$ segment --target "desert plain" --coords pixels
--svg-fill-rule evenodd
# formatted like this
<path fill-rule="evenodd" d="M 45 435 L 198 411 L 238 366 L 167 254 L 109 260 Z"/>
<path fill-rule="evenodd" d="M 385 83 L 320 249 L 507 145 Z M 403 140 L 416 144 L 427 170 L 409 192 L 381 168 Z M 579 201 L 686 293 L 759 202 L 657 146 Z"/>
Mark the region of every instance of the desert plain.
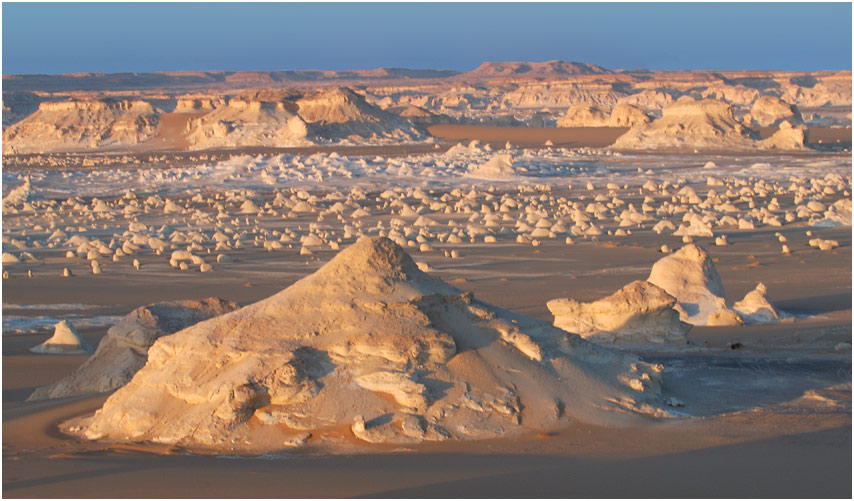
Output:
<path fill-rule="evenodd" d="M 715 72 L 611 71 L 592 64 L 552 63 L 488 63 L 466 73 L 391 69 L 338 72 L 214 72 L 59 76 L 3 75 L 3 496 L 18 497 L 851 497 L 851 72 Z"/>

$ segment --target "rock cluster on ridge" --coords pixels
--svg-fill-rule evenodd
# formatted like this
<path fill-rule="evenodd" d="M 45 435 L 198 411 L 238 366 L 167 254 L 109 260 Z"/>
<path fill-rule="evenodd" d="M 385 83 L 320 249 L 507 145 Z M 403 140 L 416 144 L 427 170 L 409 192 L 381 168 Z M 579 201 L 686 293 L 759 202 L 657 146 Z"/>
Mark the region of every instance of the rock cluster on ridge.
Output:
<path fill-rule="evenodd" d="M 635 357 L 602 348 L 548 324 L 490 306 L 420 271 L 410 257 L 388 238 L 361 238 L 311 275 L 267 299 L 158 339 L 149 351 L 149 362 L 93 416 L 64 423 L 63 430 L 89 438 L 116 441 L 147 441 L 245 451 L 269 451 L 313 441 L 340 440 L 342 431 L 366 442 L 398 443 L 452 439 L 479 439 L 552 428 L 569 418 L 608 426 L 632 423 L 640 414 L 661 415 L 661 367 L 644 363 Z"/>

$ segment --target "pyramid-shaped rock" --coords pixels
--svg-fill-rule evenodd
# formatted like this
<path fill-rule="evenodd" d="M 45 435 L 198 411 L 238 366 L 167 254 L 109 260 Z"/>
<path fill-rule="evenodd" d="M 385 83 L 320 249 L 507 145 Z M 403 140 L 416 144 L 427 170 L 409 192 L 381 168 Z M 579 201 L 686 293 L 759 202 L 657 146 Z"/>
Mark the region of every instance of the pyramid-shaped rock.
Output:
<path fill-rule="evenodd" d="M 376 443 L 399 443 L 453 439 L 481 439 L 560 427 L 573 420 L 612 426 L 630 424 L 644 415 L 661 415 L 661 367 L 644 363 L 632 355 L 604 349 L 541 321 L 511 313 L 481 302 L 420 270 L 401 248 L 386 238 L 364 238 L 342 251 L 321 269 L 271 297 L 157 340 L 148 352 L 148 362 L 129 383 L 112 395 L 95 415 L 65 422 L 63 430 L 89 438 L 116 441 L 149 441 L 245 452 L 273 451 L 307 442 L 339 445 L 349 437 Z"/>
<path fill-rule="evenodd" d="M 73 326 L 63 319 L 55 325 L 53 336 L 44 342 L 30 349 L 31 353 L 46 354 L 83 354 L 92 353 L 93 349 L 80 335 Z"/>

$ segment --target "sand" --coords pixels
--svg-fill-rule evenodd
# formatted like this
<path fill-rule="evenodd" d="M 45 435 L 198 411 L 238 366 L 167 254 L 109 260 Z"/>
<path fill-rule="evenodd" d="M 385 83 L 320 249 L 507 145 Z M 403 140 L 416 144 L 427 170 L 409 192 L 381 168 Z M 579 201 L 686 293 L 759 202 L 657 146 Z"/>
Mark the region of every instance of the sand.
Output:
<path fill-rule="evenodd" d="M 738 244 L 712 250 L 729 296 L 741 298 L 761 280 L 772 290 L 775 304 L 787 312 L 818 315 L 799 322 L 774 326 L 694 327 L 688 340 L 756 376 L 783 377 L 799 383 L 769 396 L 760 383 L 750 394 L 764 394 L 764 407 L 694 422 L 617 430 L 577 425 L 551 435 L 522 437 L 509 441 L 410 446 L 397 451 L 362 449 L 358 455 L 328 456 L 312 454 L 252 460 L 183 455 L 179 449 L 161 457 L 162 449 L 131 448 L 72 441 L 56 432 L 57 423 L 100 407 L 103 398 L 22 404 L 34 387 L 63 377 L 86 357 L 29 356 L 25 349 L 50 335 L 4 336 L 4 494 L 9 497 L 99 496 L 132 497 L 360 496 L 393 497 L 422 496 L 570 497 L 583 496 L 806 496 L 851 497 L 850 394 L 830 398 L 836 407 L 815 398 L 796 400 L 804 393 L 850 380 L 850 354 L 835 354 L 834 345 L 850 340 L 850 232 L 846 229 L 824 229 L 822 235 L 840 240 L 841 247 L 828 254 L 797 249 L 793 262 L 780 255 L 767 230 L 735 230 L 729 234 Z M 537 248 L 480 245 L 467 248 L 464 260 L 443 265 L 428 256 L 440 276 L 490 302 L 550 322 L 546 300 L 571 295 L 581 300 L 594 300 L 648 274 L 650 263 L 658 259 L 657 238 L 640 238 L 635 246 L 583 242 L 568 246 L 549 241 Z M 269 295 L 319 266 L 290 258 L 270 268 L 262 250 L 249 251 L 240 270 L 222 269 L 215 278 L 205 275 L 173 277 L 165 292 L 160 283 L 170 275 L 159 272 L 145 277 L 109 274 L 56 284 L 50 277 L 4 280 L 4 303 L 67 303 L 79 300 L 83 291 L 87 303 L 104 304 L 100 312 L 125 313 L 135 306 L 163 299 L 214 294 L 247 303 Z M 708 394 L 701 408 L 745 405 L 730 391 Z M 829 268 L 847 271 L 827 276 L 822 284 L 809 279 L 815 271 Z M 781 351 L 805 360 L 799 365 L 773 362 Z M 80 332 L 93 346 L 104 332 L 104 328 Z M 793 229 L 782 231 L 794 243 L 804 231 Z M 566 273 L 554 274 L 554 263 L 571 263 Z M 673 473 L 669 481 L 649 481 L 663 471 Z M 726 347 L 737 342 L 745 347 L 734 352 Z M 320 481 L 333 473 L 340 482 Z M 679 248 L 677 237 L 670 237 L 672 247 Z M 691 377 L 681 383 L 691 388 Z"/>
<path fill-rule="evenodd" d="M 695 237 L 711 254 L 730 302 L 738 301 L 762 281 L 777 308 L 794 317 L 794 321 L 762 325 L 692 327 L 686 347 L 632 349 L 646 360 L 664 365 L 664 384 L 684 406 L 672 408 L 699 418 L 650 422 L 618 430 L 575 422 L 556 431 L 471 443 L 375 445 L 358 442 L 344 429 L 335 448 L 310 444 L 307 450 L 244 460 L 215 454 L 189 455 L 185 449 L 146 445 L 122 446 L 73 439 L 57 432 L 59 423 L 100 409 L 106 396 L 24 403 L 35 388 L 68 376 L 87 356 L 33 355 L 26 350 L 49 338 L 52 333 L 3 334 L 4 494 L 8 497 L 97 496 L 137 497 L 322 496 L 485 496 L 502 497 L 651 496 L 816 496 L 851 497 L 851 351 L 851 226 L 809 228 L 804 220 L 778 227 L 757 223 L 756 229 L 714 226 L 714 236 L 726 235 L 730 245 L 714 246 L 712 237 Z M 124 315 L 139 306 L 155 302 L 216 296 L 246 304 L 266 298 L 316 271 L 337 252 L 331 245 L 341 235 L 341 248 L 355 241 L 355 235 L 325 234 L 346 224 L 366 231 L 382 221 L 387 232 L 394 216 L 411 225 L 421 214 L 442 224 L 427 231 L 447 231 L 449 219 L 466 229 L 487 228 L 486 196 L 499 205 L 505 189 L 517 190 L 494 181 L 480 183 L 474 212 L 404 214 L 397 197 L 362 203 L 369 215 L 354 219 L 356 197 L 342 198 L 341 222 L 333 211 L 317 221 L 322 209 L 333 204 L 324 195 L 336 189 L 334 180 L 324 180 L 323 190 L 305 181 L 303 199 L 315 212 L 289 214 L 280 206 L 274 216 L 240 214 L 242 189 L 212 188 L 243 226 L 296 231 L 297 238 L 275 251 L 249 240 L 239 248 L 215 252 L 193 251 L 215 267 L 211 274 L 169 267 L 170 248 L 159 257 L 147 249 L 114 262 L 104 259 L 102 274 L 92 275 L 86 258 L 65 259 L 59 249 L 29 249 L 40 261 L 9 264 L 10 278 L 3 280 L 3 321 L 15 317 Z M 592 218 L 605 231 L 595 239 L 574 234 L 572 246 L 562 238 L 539 237 L 538 243 L 515 241 L 516 234 L 495 233 L 496 241 L 444 243 L 431 236 L 427 249 L 408 247 L 414 258 L 451 285 L 507 310 L 551 323 L 547 300 L 564 297 L 590 302 L 608 295 L 633 281 L 646 279 L 663 243 L 676 250 L 684 243 L 671 229 L 656 235 L 650 223 L 623 236 L 609 235 L 619 224 Z M 574 157 L 571 164 L 579 170 L 589 162 L 610 170 L 599 178 L 582 169 L 573 174 L 573 187 L 552 177 L 527 179 L 528 198 L 583 199 L 582 209 L 600 195 L 604 205 L 623 198 L 614 215 L 631 203 L 640 211 L 645 195 L 639 193 L 644 178 L 672 179 L 714 161 L 692 185 L 702 197 L 709 187 L 724 193 L 725 187 L 704 185 L 704 178 L 733 176 L 789 180 L 776 166 L 808 168 L 815 172 L 838 171 L 848 157 L 811 152 L 781 157 L 770 154 L 701 154 Z M 406 176 L 398 185 L 409 208 L 423 209 L 422 196 L 436 202 L 461 182 L 423 184 Z M 193 213 L 164 214 L 162 204 L 139 218 L 150 226 L 179 225 Z M 323 243 L 308 255 L 300 255 L 300 237 L 313 229 Z M 26 214 L 4 214 L 4 228 L 32 228 Z M 96 347 L 107 327 L 76 327 L 89 344 Z M 615 172 L 626 180 L 639 167 L 643 171 L 628 189 L 607 186 Z M 367 177 L 354 180 L 373 198 L 388 188 Z M 249 193 L 244 193 L 260 209 L 273 202 L 270 192 Z M 98 237 L 108 241 L 117 225 L 99 218 Z M 809 246 L 811 239 L 836 240 L 839 245 L 828 251 Z M 108 207 L 115 207 L 126 186 L 118 194 L 100 197 Z M 402 148 L 370 149 L 370 155 L 400 153 Z M 190 204 L 188 196 L 169 196 L 180 208 Z M 784 207 L 793 206 L 792 194 L 776 195 Z M 777 233 L 785 237 L 792 253 L 784 256 Z M 455 205 L 472 188 L 466 185 L 450 202 Z M 58 273 L 68 265 L 75 276 L 61 280 Z M 758 207 L 768 207 L 771 194 L 756 198 Z M 536 192 L 536 183 L 552 183 L 550 192 Z M 219 252 L 227 253 L 235 262 L 216 262 Z M 531 159 L 519 158 L 513 165 L 527 168 Z M 407 161 L 404 156 L 392 156 L 390 164 Z M 842 197 L 849 184 L 826 201 Z M 141 270 L 133 270 L 132 258 L 141 261 Z M 98 168 L 82 169 L 97 179 Z M 514 220 L 526 207 L 512 209 Z M 96 206 L 87 194 L 85 207 Z M 149 195 L 138 188 L 140 202 Z M 329 455 L 344 447 L 348 454 Z"/>

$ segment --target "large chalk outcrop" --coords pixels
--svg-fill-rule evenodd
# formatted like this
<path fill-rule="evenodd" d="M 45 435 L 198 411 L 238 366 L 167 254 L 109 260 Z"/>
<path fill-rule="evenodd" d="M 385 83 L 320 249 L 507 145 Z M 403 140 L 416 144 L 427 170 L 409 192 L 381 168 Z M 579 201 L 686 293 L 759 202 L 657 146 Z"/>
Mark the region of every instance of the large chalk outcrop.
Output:
<path fill-rule="evenodd" d="M 674 309 L 677 300 L 660 287 L 644 281 L 633 281 L 613 294 L 604 298 L 588 303 L 584 303 L 568 298 L 555 299 L 548 302 L 547 306 L 555 318 L 554 325 L 558 327 L 598 343 L 624 343 L 629 344 L 662 343 L 685 344 L 691 325 L 681 321 L 679 312 Z"/>
<path fill-rule="evenodd" d="M 5 129 L 3 133 L 3 153 L 27 153 L 80 151 L 88 149 L 135 145 L 153 137 L 158 125 L 160 114 L 150 103 L 139 100 L 93 100 L 42 102 L 36 112 Z"/>
<path fill-rule="evenodd" d="M 308 124 L 309 137 L 318 142 L 335 142 L 343 140 L 362 142 L 412 141 L 423 138 L 424 134 L 409 120 L 368 103 L 364 97 L 345 87 L 338 87 L 323 90 L 306 95 L 296 101 L 299 116 Z"/>
<path fill-rule="evenodd" d="M 735 325 L 742 324 L 743 320 L 737 312 L 729 308 L 726 304 L 724 289 L 717 271 L 711 258 L 706 250 L 694 244 L 689 244 L 674 253 L 664 257 L 654 264 L 647 281 L 660 287 L 677 300 L 676 308 L 680 313 L 681 320 L 692 325 Z"/>
<path fill-rule="evenodd" d="M 625 103 L 619 103 L 611 111 L 608 123 L 608 127 L 633 127 L 646 124 L 651 121 L 648 115 L 640 107 Z"/>
<path fill-rule="evenodd" d="M 510 313 L 479 301 L 420 270 L 402 249 L 386 238 L 360 239 L 317 271 L 272 297 L 157 340 L 149 351 L 149 362 L 130 382 L 112 395 L 95 415 L 66 422 L 62 429 L 88 438 L 118 441 L 147 441 L 239 451 L 273 451 L 309 441 L 340 447 L 343 433 L 368 442 L 400 443 L 450 439 L 479 439 L 557 427 L 567 419 L 606 425 L 632 424 L 639 414 L 660 415 L 660 366 L 648 365 L 631 355 L 610 351 L 538 320 Z"/>
<path fill-rule="evenodd" d="M 750 131 L 734 118 L 731 106 L 724 102 L 712 99 L 697 101 L 687 97 L 683 97 L 675 103 L 663 108 L 661 118 L 654 120 L 648 124 L 637 126 L 618 138 L 612 147 L 616 149 L 650 149 L 669 148 L 680 149 L 684 148 L 697 149 L 748 149 L 754 147 L 754 142 L 750 135 Z"/>
<path fill-rule="evenodd" d="M 188 300 L 157 303 L 135 309 L 110 328 L 93 355 L 69 376 L 55 383 L 37 389 L 27 400 L 40 400 L 111 391 L 126 384 L 147 361 L 149 348 L 156 340 L 202 321 L 238 309 L 236 303 L 216 298 L 208 298 L 201 300 Z"/>
<path fill-rule="evenodd" d="M 800 124 L 804 122 L 799 111 L 795 106 L 790 104 L 775 96 L 766 95 L 760 97 L 754 102 L 749 114 L 745 118 L 746 121 L 750 121 L 754 126 L 764 127 L 771 126 L 778 126 L 785 121 L 794 124 Z"/>
<path fill-rule="evenodd" d="M 246 98 L 232 98 L 225 104 L 202 116 L 191 120 L 188 124 L 187 140 L 191 148 L 198 149 L 224 147 L 239 147 L 254 146 L 285 147 L 304 146 L 312 143 L 307 138 L 308 131 L 304 121 L 286 108 L 284 102 L 270 102 Z"/>
<path fill-rule="evenodd" d="M 805 127 L 801 125 L 795 127 L 786 120 L 779 124 L 779 128 L 772 136 L 758 142 L 758 147 L 765 149 L 790 150 L 801 150 L 805 148 Z"/>
<path fill-rule="evenodd" d="M 610 116 L 608 110 L 589 105 L 579 104 L 570 107 L 564 116 L 559 119 L 557 123 L 557 127 L 608 127 Z"/>

